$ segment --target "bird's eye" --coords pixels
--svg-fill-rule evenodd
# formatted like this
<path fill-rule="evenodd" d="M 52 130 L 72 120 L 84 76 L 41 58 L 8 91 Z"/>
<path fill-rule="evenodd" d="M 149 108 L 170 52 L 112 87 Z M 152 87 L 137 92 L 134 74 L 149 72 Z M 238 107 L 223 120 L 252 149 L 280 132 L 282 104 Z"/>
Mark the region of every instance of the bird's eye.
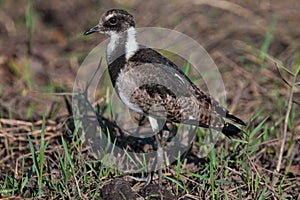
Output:
<path fill-rule="evenodd" d="M 116 25 L 118 20 L 116 17 L 113 17 L 109 19 L 110 26 L 111 25 Z"/>

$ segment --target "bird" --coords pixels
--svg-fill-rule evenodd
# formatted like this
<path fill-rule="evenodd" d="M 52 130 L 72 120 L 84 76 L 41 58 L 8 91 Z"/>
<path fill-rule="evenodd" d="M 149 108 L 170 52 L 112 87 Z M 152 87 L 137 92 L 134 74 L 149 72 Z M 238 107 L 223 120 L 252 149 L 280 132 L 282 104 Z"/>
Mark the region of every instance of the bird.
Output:
<path fill-rule="evenodd" d="M 233 123 L 243 126 L 247 125 L 241 119 L 233 115 L 209 94 L 205 92 L 195 85 L 181 69 L 173 62 L 154 49 L 141 45 L 137 42 L 136 37 L 135 21 L 133 15 L 122 9 L 110 9 L 101 16 L 98 24 L 85 31 L 83 35 L 89 35 L 96 32 L 107 35 L 110 39 L 106 51 L 106 59 L 108 66 L 108 70 L 112 84 L 121 100 L 129 109 L 147 117 L 154 132 L 159 130 L 159 122 L 163 119 L 172 123 L 180 123 L 216 130 L 222 133 L 229 138 L 243 138 L 243 131 L 235 125 Z"/>
<path fill-rule="evenodd" d="M 149 117 L 151 121 L 155 124 L 155 118 L 160 118 L 161 112 L 151 112 L 152 107 L 158 106 L 162 107 L 167 121 L 178 123 L 183 123 L 197 125 L 200 127 L 214 129 L 221 132 L 226 136 L 230 138 L 242 138 L 242 130 L 229 122 L 225 122 L 224 118 L 228 119 L 235 123 L 243 126 L 247 125 L 242 120 L 233 115 L 216 100 L 198 87 L 189 79 L 177 65 L 154 49 L 148 48 L 138 44 L 136 40 L 135 22 L 133 15 L 122 9 L 110 9 L 103 14 L 98 24 L 84 32 L 84 36 L 97 32 L 108 35 L 110 40 L 107 46 L 106 57 L 110 77 L 113 85 L 124 104 L 134 111 Z M 138 84 L 131 81 L 137 79 Z M 150 81 L 154 79 L 157 81 Z"/>

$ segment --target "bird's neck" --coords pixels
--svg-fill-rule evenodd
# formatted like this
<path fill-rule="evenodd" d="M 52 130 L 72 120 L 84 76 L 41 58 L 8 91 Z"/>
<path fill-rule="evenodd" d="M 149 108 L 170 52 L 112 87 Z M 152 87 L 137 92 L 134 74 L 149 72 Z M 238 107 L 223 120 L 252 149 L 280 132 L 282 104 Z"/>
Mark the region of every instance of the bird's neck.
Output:
<path fill-rule="evenodd" d="M 106 55 L 107 63 L 110 64 L 114 62 L 117 59 L 122 56 L 125 56 L 127 62 L 133 54 L 138 50 L 138 44 L 136 40 L 136 32 L 134 27 L 130 27 L 129 29 L 123 32 L 111 32 L 110 35 L 110 39 L 109 43 L 107 47 Z"/>

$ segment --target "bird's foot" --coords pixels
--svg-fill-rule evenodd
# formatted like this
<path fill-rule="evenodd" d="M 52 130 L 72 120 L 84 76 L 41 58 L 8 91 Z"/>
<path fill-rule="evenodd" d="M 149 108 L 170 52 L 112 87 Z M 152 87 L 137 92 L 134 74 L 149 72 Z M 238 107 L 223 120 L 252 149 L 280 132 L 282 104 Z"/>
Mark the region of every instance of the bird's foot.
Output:
<path fill-rule="evenodd" d="M 149 185 L 151 181 L 152 177 L 151 173 L 150 173 L 146 176 L 148 177 L 136 177 L 128 175 L 127 177 L 138 182 L 145 182 L 145 185 L 142 187 L 145 187 Z"/>

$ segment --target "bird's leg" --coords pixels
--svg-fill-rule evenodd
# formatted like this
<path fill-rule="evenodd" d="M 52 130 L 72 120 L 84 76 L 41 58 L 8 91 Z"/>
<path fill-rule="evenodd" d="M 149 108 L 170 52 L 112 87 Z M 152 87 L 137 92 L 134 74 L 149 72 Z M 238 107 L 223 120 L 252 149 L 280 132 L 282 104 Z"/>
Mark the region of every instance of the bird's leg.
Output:
<path fill-rule="evenodd" d="M 146 182 L 146 185 L 145 183 L 144 187 L 150 184 L 152 176 L 151 177 L 151 173 L 150 173 L 146 176 L 148 177 L 140 178 L 141 177 L 127 176 L 127 177 L 134 180 L 138 182 Z"/>
<path fill-rule="evenodd" d="M 160 139 L 158 134 L 156 134 L 155 137 L 157 145 L 157 167 L 159 179 L 159 186 L 161 189 L 162 181 L 162 171 L 163 155 L 163 148 L 162 148 Z"/>
<path fill-rule="evenodd" d="M 161 141 L 160 137 L 159 139 L 159 134 L 158 134 L 161 130 L 163 126 L 163 122 L 154 118 L 150 117 L 149 118 L 150 124 L 152 129 L 155 134 L 156 144 L 157 142 L 157 167 L 159 179 L 159 188 L 161 188 L 162 184 L 162 173 L 163 155 L 163 147 Z M 163 136 L 162 137 L 163 139 Z"/>
<path fill-rule="evenodd" d="M 158 120 L 154 118 L 150 117 L 149 118 L 150 124 L 153 132 L 154 132 L 157 145 L 157 154 L 156 158 L 157 168 L 159 179 L 159 187 L 161 190 L 162 182 L 162 173 L 163 155 L 163 145 L 165 144 L 167 137 L 165 140 L 165 136 L 162 134 L 161 138 L 160 138 L 159 134 L 163 128 L 164 123 L 163 122 L 165 121 Z M 147 183 L 143 186 L 146 187 L 151 181 L 152 177 L 151 172 L 150 172 L 147 177 L 142 178 L 130 176 L 126 176 L 129 178 L 139 182 L 145 182 Z M 163 130 L 162 133 L 164 132 Z"/>

